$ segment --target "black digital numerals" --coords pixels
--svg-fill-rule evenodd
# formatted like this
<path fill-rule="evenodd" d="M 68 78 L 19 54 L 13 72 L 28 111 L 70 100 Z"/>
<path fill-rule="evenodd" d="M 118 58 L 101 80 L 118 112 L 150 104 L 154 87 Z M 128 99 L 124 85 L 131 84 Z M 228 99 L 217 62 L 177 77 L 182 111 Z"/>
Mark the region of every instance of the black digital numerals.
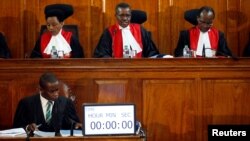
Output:
<path fill-rule="evenodd" d="M 93 130 L 100 130 L 105 129 L 109 130 L 116 129 L 132 129 L 133 127 L 133 122 L 129 120 L 130 121 L 115 122 L 117 121 L 109 121 L 103 122 L 99 121 L 93 122 L 95 121 L 90 122 L 90 128 Z"/>

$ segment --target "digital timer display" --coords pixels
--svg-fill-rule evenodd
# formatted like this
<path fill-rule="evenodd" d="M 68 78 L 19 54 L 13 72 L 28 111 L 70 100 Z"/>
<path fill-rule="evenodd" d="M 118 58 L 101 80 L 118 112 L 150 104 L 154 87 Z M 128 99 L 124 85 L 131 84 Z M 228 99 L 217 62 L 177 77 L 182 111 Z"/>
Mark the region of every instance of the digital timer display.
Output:
<path fill-rule="evenodd" d="M 118 135 L 131 134 L 135 134 L 135 105 L 133 104 L 83 104 L 83 135 Z"/>

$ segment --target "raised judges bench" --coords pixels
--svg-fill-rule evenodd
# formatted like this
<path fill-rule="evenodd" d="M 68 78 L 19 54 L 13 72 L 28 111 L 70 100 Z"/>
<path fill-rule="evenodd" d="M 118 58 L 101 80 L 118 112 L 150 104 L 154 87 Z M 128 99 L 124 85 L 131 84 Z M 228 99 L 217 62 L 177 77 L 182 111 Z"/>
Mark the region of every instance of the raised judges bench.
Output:
<path fill-rule="evenodd" d="M 76 105 L 79 116 L 81 117 L 81 107 L 82 103 L 102 103 L 127 102 L 136 104 L 137 116 L 137 120 L 141 121 L 147 133 L 147 141 L 154 141 L 170 140 L 181 141 L 194 141 L 207 140 L 207 124 L 250 124 L 250 110 L 248 107 L 250 99 L 250 59 L 241 58 L 237 62 L 229 58 L 214 59 L 194 59 L 174 58 L 172 59 L 84 59 L 46 60 L 47 59 L 35 60 L 0 60 L 0 93 L 1 97 L 0 102 L 0 128 L 5 129 L 11 127 L 14 114 L 18 101 L 25 96 L 34 94 L 38 88 L 38 80 L 41 74 L 47 71 L 54 72 L 58 77 L 66 82 L 71 86 L 77 97 L 77 101 Z"/>

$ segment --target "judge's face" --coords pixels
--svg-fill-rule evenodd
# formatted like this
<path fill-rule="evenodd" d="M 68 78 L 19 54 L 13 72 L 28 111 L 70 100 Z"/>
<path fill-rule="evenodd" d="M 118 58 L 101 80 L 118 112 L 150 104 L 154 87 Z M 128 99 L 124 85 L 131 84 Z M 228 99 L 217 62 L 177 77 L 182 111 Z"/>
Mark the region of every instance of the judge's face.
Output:
<path fill-rule="evenodd" d="M 198 26 L 201 32 L 207 32 L 213 24 L 214 17 L 214 13 L 210 11 L 209 12 L 203 11 L 197 19 L 198 23 Z"/>
<path fill-rule="evenodd" d="M 55 16 L 51 17 L 48 17 L 46 21 L 47 23 L 47 27 L 48 31 L 52 33 L 52 35 L 57 35 L 59 33 L 63 26 L 63 22 L 59 22 L 58 18 Z"/>
<path fill-rule="evenodd" d="M 58 98 L 59 94 L 59 82 L 57 81 L 53 83 L 47 82 L 44 88 L 40 88 L 42 96 L 48 100 L 50 100 L 54 101 Z"/>
<path fill-rule="evenodd" d="M 131 18 L 131 9 L 129 8 L 118 8 L 116 12 L 116 16 L 118 23 L 120 26 L 125 28 L 126 27 L 129 25 Z"/>

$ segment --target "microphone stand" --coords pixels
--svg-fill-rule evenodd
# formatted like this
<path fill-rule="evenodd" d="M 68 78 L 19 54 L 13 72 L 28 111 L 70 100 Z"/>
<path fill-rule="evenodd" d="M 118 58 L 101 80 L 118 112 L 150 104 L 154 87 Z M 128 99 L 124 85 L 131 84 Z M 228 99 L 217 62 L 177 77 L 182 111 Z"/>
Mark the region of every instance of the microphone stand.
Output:
<path fill-rule="evenodd" d="M 203 58 L 206 58 L 205 45 L 206 44 L 203 44 L 202 55 Z"/>

